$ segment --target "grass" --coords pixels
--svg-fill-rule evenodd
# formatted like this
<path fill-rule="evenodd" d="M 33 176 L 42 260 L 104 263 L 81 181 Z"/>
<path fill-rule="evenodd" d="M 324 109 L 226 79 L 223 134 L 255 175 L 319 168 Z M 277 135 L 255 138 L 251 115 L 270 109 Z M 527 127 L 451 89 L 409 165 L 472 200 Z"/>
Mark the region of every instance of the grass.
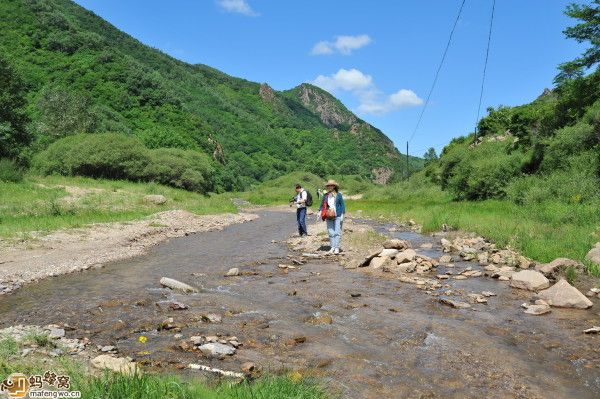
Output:
<path fill-rule="evenodd" d="M 351 212 L 361 210 L 363 216 L 373 218 L 381 217 L 399 222 L 413 219 L 422 225 L 424 232 L 439 231 L 444 223 L 461 231 L 474 232 L 492 240 L 502 247 L 509 246 L 519 251 L 524 255 L 540 262 L 548 262 L 560 256 L 583 261 L 589 273 L 600 278 L 600 267 L 584 260 L 587 253 L 600 238 L 600 214 L 598 210 L 599 204 L 568 204 L 550 201 L 534 205 L 517 205 L 509 201 L 491 200 L 475 202 L 453 202 L 449 194 L 432 185 L 409 182 L 402 184 L 369 190 L 363 200 L 348 202 L 347 207 Z"/>
<path fill-rule="evenodd" d="M 13 338 L 4 338 L 0 343 L 0 378 L 4 379 L 12 373 L 22 373 L 26 375 L 42 374 L 49 369 L 58 374 L 64 374 L 70 377 L 71 391 L 80 390 L 82 398 L 91 399 L 241 399 L 278 398 L 301 399 L 324 399 L 332 397 L 314 379 L 298 377 L 297 373 L 279 376 L 266 376 L 251 382 L 210 384 L 194 378 L 183 379 L 177 376 L 140 372 L 134 375 L 126 375 L 107 372 L 100 373 L 96 371 L 89 370 L 85 364 L 71 358 L 61 357 L 53 359 L 39 358 L 34 355 L 24 358 L 18 358 L 19 345 Z"/>
<path fill-rule="evenodd" d="M 256 205 L 266 205 L 287 204 L 290 199 L 296 195 L 295 191 L 295 184 L 299 183 L 313 195 L 313 208 L 318 208 L 319 202 L 316 193 L 317 188 L 323 189 L 326 180 L 308 172 L 294 172 L 275 179 L 264 182 L 248 191 L 237 193 L 235 196 L 248 201 Z M 356 194 L 361 193 L 372 187 L 374 184 L 358 176 L 330 176 L 341 185 L 341 191 L 345 194 Z"/>
<path fill-rule="evenodd" d="M 91 223 L 135 220 L 157 212 L 173 209 L 183 209 L 198 214 L 212 214 L 237 211 L 227 195 L 204 196 L 200 194 L 150 183 L 136 183 L 124 181 L 100 180 L 87 178 L 50 176 L 48 177 L 28 176 L 22 182 L 10 183 L 0 182 L 0 238 L 22 237 L 30 232 L 46 232 L 66 228 L 77 228 Z M 163 205 L 144 204 L 143 197 L 149 194 L 162 194 L 169 200 Z M 75 187 L 77 192 L 71 195 L 64 187 Z"/>

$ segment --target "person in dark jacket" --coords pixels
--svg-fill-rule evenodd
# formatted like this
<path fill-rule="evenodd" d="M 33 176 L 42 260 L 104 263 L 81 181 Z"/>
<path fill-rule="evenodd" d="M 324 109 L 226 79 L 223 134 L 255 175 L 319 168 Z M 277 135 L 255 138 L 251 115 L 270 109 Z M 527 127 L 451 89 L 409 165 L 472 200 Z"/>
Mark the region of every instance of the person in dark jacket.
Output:
<path fill-rule="evenodd" d="M 342 195 L 339 191 L 339 184 L 333 180 L 329 180 L 325 186 L 327 192 L 324 196 L 321 205 L 321 218 L 326 221 L 331 248 L 329 252 L 332 254 L 338 255 L 340 252 L 342 233 L 343 222 L 345 211 L 345 203 Z"/>

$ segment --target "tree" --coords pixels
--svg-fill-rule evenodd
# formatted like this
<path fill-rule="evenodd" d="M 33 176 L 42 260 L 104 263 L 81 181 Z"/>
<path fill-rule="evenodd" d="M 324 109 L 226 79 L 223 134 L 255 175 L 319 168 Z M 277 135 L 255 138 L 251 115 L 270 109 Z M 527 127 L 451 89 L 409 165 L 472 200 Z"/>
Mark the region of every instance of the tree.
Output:
<path fill-rule="evenodd" d="M 25 87 L 23 82 L 20 77 L 6 59 L 0 56 L 0 157 L 16 157 L 22 149 L 30 144 L 31 140 L 31 136 L 27 128 L 28 120 L 25 111 L 26 101 L 24 95 Z"/>
<path fill-rule="evenodd" d="M 591 68 L 600 61 L 600 0 L 594 0 L 588 5 L 570 4 L 565 11 L 566 15 L 582 22 L 563 31 L 567 38 L 574 39 L 581 43 L 590 41 L 591 45 L 582 55 L 574 60 L 563 63 L 559 65 L 560 72 L 555 79 L 555 83 L 560 84 L 567 80 L 583 76 L 585 70 Z"/>
<path fill-rule="evenodd" d="M 428 164 L 438 159 L 438 156 L 435 149 L 432 147 L 430 147 L 426 152 L 423 157 L 425 161 L 426 164 Z"/>

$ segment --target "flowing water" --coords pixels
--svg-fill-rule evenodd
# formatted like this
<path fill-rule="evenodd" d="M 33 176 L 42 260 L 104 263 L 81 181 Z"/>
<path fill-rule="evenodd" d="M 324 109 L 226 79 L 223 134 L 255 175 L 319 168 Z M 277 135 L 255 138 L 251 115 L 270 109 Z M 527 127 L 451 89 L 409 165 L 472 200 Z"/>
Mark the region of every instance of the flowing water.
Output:
<path fill-rule="evenodd" d="M 315 259 L 295 270 L 286 271 L 276 267 L 280 263 L 289 263 L 287 245 L 272 240 L 282 241 L 294 231 L 294 218 L 290 213 L 264 210 L 257 221 L 228 227 L 223 230 L 173 239 L 154 248 L 144 256 L 111 264 L 101 269 L 54 278 L 30 285 L 12 295 L 0 297 L 0 320 L 3 326 L 18 324 L 67 324 L 74 328 L 67 335 L 80 338 L 87 336 L 96 344 L 117 346 L 121 355 L 128 355 L 149 366 L 173 371 L 192 361 L 224 369 L 238 370 L 243 361 L 252 361 L 271 371 L 293 370 L 316 375 L 343 398 L 600 398 L 600 337 L 581 334 L 583 329 L 600 324 L 597 310 L 582 311 L 553 309 L 551 314 L 543 316 L 525 315 L 519 305 L 531 294 L 511 289 L 505 284 L 483 277 L 449 282 L 457 292 L 493 291 L 499 295 L 469 309 L 451 309 L 415 286 L 368 273 L 363 270 L 345 270 L 332 260 Z M 184 337 L 219 334 L 235 336 L 244 344 L 235 355 L 222 360 L 203 358 L 199 353 L 180 350 L 174 330 L 157 329 L 166 317 L 173 317 Z M 433 249 L 417 251 L 438 258 L 442 252 L 437 239 L 409 232 L 386 233 L 410 241 L 415 249 L 425 242 L 435 243 Z M 158 282 L 164 275 L 202 288 L 199 294 L 183 295 L 161 288 Z M 174 299 L 189 306 L 188 310 L 174 311 L 160 304 Z M 223 314 L 222 324 L 204 323 L 201 316 L 208 313 Z M 244 276 L 222 277 L 230 267 L 239 267 Z M 145 345 L 136 340 L 141 334 L 149 338 Z M 192 378 L 194 371 L 180 370 Z M 377 225 L 381 232 L 391 226 Z M 456 268 L 468 265 L 457 263 Z"/>

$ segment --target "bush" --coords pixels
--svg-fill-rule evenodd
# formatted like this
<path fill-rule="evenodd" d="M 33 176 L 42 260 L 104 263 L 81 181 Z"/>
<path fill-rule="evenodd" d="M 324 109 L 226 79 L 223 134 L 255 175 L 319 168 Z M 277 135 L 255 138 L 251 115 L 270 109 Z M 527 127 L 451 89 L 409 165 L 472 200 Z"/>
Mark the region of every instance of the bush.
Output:
<path fill-rule="evenodd" d="M 474 148 L 464 146 L 457 146 L 448 153 L 441 161 L 441 179 L 442 187 L 451 191 L 456 199 L 481 200 L 492 198 L 501 198 L 505 196 L 505 187 L 510 180 L 520 174 L 523 163 L 526 155 L 518 151 L 507 153 L 506 144 L 499 142 L 493 143 L 484 143 Z"/>
<path fill-rule="evenodd" d="M 44 151 L 35 156 L 33 162 L 34 169 L 43 174 L 79 175 L 96 178 L 119 179 L 135 181 L 153 181 L 163 184 L 198 192 L 207 192 L 212 189 L 212 182 L 211 177 L 213 170 L 209 158 L 203 154 L 196 151 L 175 149 L 164 149 L 148 150 L 136 137 L 112 133 L 103 134 L 82 134 L 66 137 L 53 143 Z"/>
<path fill-rule="evenodd" d="M 23 179 L 24 171 L 17 163 L 12 160 L 6 159 L 0 159 L 0 182 L 19 182 Z"/>
<path fill-rule="evenodd" d="M 575 154 L 579 154 L 592 148 L 597 144 L 597 140 L 594 126 L 584 122 L 581 122 L 573 126 L 569 126 L 558 130 L 555 136 L 547 147 L 544 152 L 544 158 L 541 164 L 541 170 L 547 173 L 557 169 L 564 169 L 568 167 L 570 158 Z"/>
<path fill-rule="evenodd" d="M 533 175 L 515 179 L 506 189 L 508 198 L 514 202 L 522 205 L 537 204 L 547 201 L 556 201 L 569 204 L 590 203 L 596 201 L 600 198 L 600 181 L 593 171 L 598 168 L 598 158 L 594 152 L 588 152 L 569 159 L 565 162 L 565 169 L 556 171 L 547 175 Z"/>

